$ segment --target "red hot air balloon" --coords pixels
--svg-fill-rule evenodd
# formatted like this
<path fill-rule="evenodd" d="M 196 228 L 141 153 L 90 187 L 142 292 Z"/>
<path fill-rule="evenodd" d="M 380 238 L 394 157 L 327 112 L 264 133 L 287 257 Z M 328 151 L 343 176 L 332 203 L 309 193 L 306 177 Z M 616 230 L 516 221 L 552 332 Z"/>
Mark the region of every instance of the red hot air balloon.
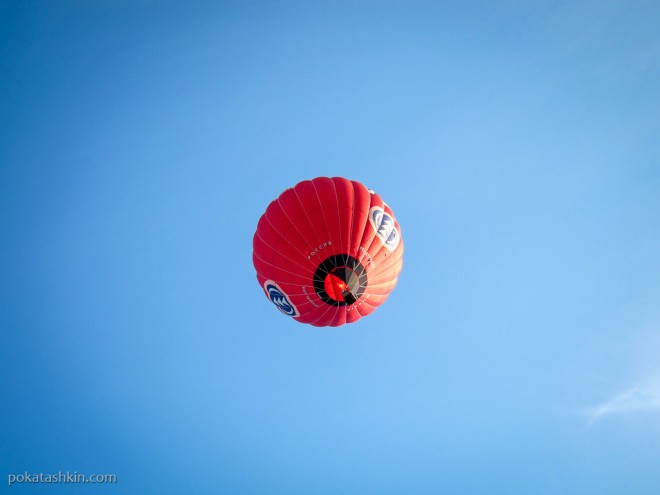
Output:
<path fill-rule="evenodd" d="M 258 280 L 266 295 L 281 312 L 300 322 L 320 326 L 337 326 L 353 322 L 367 315 L 384 302 L 395 286 L 401 269 L 404 248 L 399 225 L 392 211 L 378 195 L 358 182 L 338 177 L 320 177 L 302 182 L 284 192 L 269 205 L 259 221 L 253 240 L 253 260 Z"/>

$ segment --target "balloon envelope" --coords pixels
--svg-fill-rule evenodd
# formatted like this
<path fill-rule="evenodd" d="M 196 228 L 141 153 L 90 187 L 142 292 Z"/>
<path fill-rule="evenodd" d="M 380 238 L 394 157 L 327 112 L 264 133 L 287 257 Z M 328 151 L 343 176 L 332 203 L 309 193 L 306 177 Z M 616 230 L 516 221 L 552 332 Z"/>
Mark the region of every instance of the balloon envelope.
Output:
<path fill-rule="evenodd" d="M 283 313 L 300 322 L 320 326 L 337 326 L 353 322 L 367 315 L 384 302 L 395 286 L 402 266 L 403 246 L 400 227 L 392 211 L 378 195 L 358 182 L 338 177 L 320 177 L 302 182 L 284 192 L 269 205 L 259 221 L 253 240 L 253 259 L 258 281 L 270 301 Z"/>

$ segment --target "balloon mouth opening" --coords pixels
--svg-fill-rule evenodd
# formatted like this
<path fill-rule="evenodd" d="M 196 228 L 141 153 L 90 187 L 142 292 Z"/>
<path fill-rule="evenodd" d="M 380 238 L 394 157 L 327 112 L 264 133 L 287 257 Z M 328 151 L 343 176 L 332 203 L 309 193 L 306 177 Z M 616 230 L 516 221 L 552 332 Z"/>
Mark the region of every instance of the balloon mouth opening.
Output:
<path fill-rule="evenodd" d="M 336 267 L 331 272 L 326 275 L 324 282 L 324 288 L 329 297 L 336 301 L 342 301 L 349 305 L 354 303 L 358 300 L 355 295 L 359 289 L 359 278 L 355 271 L 348 267 Z"/>
<path fill-rule="evenodd" d="M 314 284 L 316 292 L 323 301 L 330 305 L 337 306 L 351 305 L 356 303 L 366 288 L 367 284 L 367 276 L 366 271 L 359 261 L 353 257 L 348 255 L 335 255 L 328 258 L 321 263 L 317 269 L 314 278 Z"/>

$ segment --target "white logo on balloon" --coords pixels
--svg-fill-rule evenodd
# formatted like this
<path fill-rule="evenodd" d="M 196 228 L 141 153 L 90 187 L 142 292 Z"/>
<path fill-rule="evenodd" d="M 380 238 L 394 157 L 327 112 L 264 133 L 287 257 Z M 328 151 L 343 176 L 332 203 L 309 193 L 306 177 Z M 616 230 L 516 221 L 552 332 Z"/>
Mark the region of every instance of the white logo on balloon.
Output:
<path fill-rule="evenodd" d="M 283 314 L 293 317 L 299 317 L 300 314 L 295 306 L 284 292 L 278 285 L 277 283 L 271 280 L 267 280 L 264 284 L 264 288 L 269 298 Z"/>
<path fill-rule="evenodd" d="M 400 243 L 400 235 L 395 225 L 395 221 L 393 217 L 384 211 L 383 207 L 375 206 L 369 210 L 369 219 L 374 230 L 381 243 L 390 251 L 394 251 Z"/>

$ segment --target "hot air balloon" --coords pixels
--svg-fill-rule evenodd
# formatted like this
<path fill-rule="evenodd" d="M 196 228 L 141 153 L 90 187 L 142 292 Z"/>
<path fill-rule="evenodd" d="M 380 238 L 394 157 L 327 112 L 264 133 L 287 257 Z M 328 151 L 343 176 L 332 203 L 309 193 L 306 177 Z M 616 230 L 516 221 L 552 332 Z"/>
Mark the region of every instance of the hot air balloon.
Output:
<path fill-rule="evenodd" d="M 253 259 L 258 281 L 268 299 L 284 314 L 299 322 L 319 326 L 337 326 L 356 321 L 372 312 L 385 301 L 395 286 L 402 266 L 403 246 L 400 227 L 388 205 L 377 194 L 358 182 L 339 177 L 320 177 L 303 181 L 285 191 L 276 199 L 271 202 L 259 220 L 253 240 Z"/>

